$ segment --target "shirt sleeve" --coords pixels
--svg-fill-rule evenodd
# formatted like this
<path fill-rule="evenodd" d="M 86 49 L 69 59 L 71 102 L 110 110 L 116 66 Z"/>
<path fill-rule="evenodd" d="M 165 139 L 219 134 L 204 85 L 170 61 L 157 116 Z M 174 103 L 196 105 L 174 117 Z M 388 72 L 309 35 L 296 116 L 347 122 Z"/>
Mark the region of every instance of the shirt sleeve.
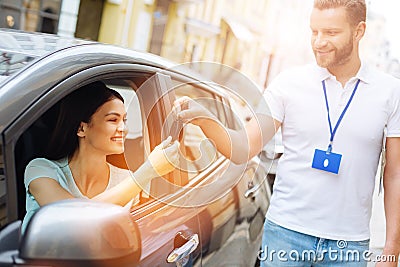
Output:
<path fill-rule="evenodd" d="M 393 89 L 393 95 L 391 98 L 392 103 L 390 104 L 392 105 L 391 110 L 387 124 L 387 137 L 400 137 L 400 81 L 397 82 L 397 87 Z"/>
<path fill-rule="evenodd" d="M 283 83 L 284 79 L 282 75 L 278 75 L 278 77 L 268 86 L 263 95 L 263 99 L 259 103 L 257 107 L 256 112 L 257 113 L 269 116 L 272 116 L 276 120 L 283 123 L 284 117 L 284 95 L 283 88 L 285 87 Z"/>
<path fill-rule="evenodd" d="M 42 158 L 39 158 L 32 160 L 27 166 L 25 170 L 24 179 L 25 188 L 27 193 L 29 193 L 28 188 L 29 190 L 29 184 L 35 179 L 44 177 L 53 179 L 57 181 L 58 181 L 58 177 L 57 166 L 56 166 L 50 161 L 46 159 Z"/>

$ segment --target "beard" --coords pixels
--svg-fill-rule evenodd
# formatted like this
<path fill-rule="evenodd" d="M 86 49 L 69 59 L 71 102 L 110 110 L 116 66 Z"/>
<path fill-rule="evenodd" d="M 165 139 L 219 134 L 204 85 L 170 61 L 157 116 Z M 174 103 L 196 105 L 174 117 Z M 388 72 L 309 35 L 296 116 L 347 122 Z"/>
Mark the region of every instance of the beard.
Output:
<path fill-rule="evenodd" d="M 325 57 L 320 57 L 317 52 L 313 50 L 316 61 L 319 66 L 325 68 L 330 68 L 338 66 L 348 62 L 352 54 L 353 50 L 353 40 L 350 38 L 348 42 L 343 46 L 340 48 L 335 48 L 332 55 L 331 54 L 328 56 L 324 58 Z"/>

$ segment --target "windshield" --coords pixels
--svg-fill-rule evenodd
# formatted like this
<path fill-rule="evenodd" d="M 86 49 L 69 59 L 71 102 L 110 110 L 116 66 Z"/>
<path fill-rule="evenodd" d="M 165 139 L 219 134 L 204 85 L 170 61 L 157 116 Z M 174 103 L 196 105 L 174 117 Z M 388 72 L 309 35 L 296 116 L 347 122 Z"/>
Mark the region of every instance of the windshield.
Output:
<path fill-rule="evenodd" d="M 18 71 L 22 68 L 36 59 L 52 52 L 72 45 L 84 43 L 89 43 L 89 41 L 66 37 L 62 37 L 55 35 L 39 33 L 27 32 L 5 29 L 0 29 L 0 82 Z"/>

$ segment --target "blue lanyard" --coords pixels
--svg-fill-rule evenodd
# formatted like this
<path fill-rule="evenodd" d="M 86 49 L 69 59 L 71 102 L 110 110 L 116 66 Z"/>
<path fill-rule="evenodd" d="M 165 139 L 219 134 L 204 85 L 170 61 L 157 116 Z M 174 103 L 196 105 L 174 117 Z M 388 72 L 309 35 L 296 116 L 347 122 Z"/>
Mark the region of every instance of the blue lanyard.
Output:
<path fill-rule="evenodd" d="M 341 114 L 333 130 L 332 129 L 332 125 L 330 117 L 329 107 L 327 95 L 326 90 L 325 80 L 322 81 L 323 89 L 325 97 L 326 107 L 327 107 L 328 119 L 330 130 L 331 135 L 330 140 L 330 142 L 328 148 L 327 153 L 331 153 L 333 140 L 339 125 L 343 118 L 352 100 L 360 82 L 360 80 L 359 78 L 354 88 L 351 96 L 349 100 Z"/>

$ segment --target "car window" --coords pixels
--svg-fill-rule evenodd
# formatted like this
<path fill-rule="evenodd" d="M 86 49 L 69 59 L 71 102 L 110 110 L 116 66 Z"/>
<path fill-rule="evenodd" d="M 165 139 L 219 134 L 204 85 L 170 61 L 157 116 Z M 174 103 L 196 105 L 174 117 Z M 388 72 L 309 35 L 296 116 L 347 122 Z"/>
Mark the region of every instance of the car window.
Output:
<path fill-rule="evenodd" d="M 187 123 L 183 129 L 182 142 L 183 147 L 182 151 L 185 155 L 186 159 L 188 178 L 189 180 L 193 178 L 210 166 L 218 159 L 222 156 L 216 149 L 213 143 L 205 136 L 200 127 L 193 124 Z M 172 80 L 175 95 L 177 98 L 187 96 L 199 102 L 214 114 L 225 126 L 227 122 L 222 101 L 220 97 L 194 84 L 183 83 L 176 80 Z"/>
<path fill-rule="evenodd" d="M 109 155 L 106 160 L 111 164 L 120 168 L 129 169 L 134 171 L 145 161 L 145 152 L 149 150 L 148 132 L 143 125 L 143 112 L 141 111 L 139 98 L 135 90 L 139 87 L 136 83 L 141 83 L 146 78 L 132 76 L 134 77 L 124 78 L 106 79 L 102 80 L 107 86 L 118 91 L 123 96 L 126 107 L 127 113 L 128 134 L 125 143 L 125 152 L 121 154 Z M 30 160 L 40 157 L 46 157 L 46 152 L 48 144 L 47 141 L 50 139 L 58 117 L 59 109 L 61 100 L 59 100 L 39 117 L 33 123 L 28 129 L 26 129 L 18 139 L 15 149 L 16 174 L 17 178 L 18 193 L 23 196 L 19 198 L 18 209 L 18 217 L 21 218 L 25 215 L 25 204 L 24 171 L 26 166 Z M 1 195 L 4 182 L 0 180 L 0 193 Z"/>
<path fill-rule="evenodd" d="M 254 116 L 253 112 L 251 108 L 243 99 L 232 93 L 229 93 L 229 99 L 228 97 L 230 107 L 229 111 L 231 115 L 233 121 L 231 129 L 232 128 L 236 129 L 240 129 L 244 127 L 244 123 L 248 121 Z"/>
<path fill-rule="evenodd" d="M 122 80 L 117 84 L 113 81 L 105 81 L 107 86 L 117 91 L 122 95 L 127 113 L 127 124 L 128 132 L 125 143 L 125 151 L 124 155 L 116 156 L 109 156 L 109 161 L 119 167 L 135 171 L 144 161 L 145 152 L 144 145 L 144 137 L 142 113 L 140 108 L 140 104 L 138 96 L 132 86 L 134 87 L 131 80 Z"/>
<path fill-rule="evenodd" d="M 161 92 L 157 82 L 161 77 L 155 74 L 150 76 L 142 76 L 130 79 L 117 79 L 104 81 L 109 87 L 118 91 L 124 98 L 127 111 L 127 118 L 128 134 L 125 143 L 125 150 L 123 154 L 117 155 L 111 155 L 107 157 L 108 161 L 115 166 L 135 171 L 146 159 L 151 150 L 162 141 L 162 127 L 165 119 L 163 113 L 163 106 L 158 96 Z M 140 199 L 141 203 L 148 201 L 150 195 L 160 197 L 169 194 L 174 190 L 171 187 L 174 182 L 174 174 L 168 174 L 154 179 L 149 186 L 142 191 Z"/>

